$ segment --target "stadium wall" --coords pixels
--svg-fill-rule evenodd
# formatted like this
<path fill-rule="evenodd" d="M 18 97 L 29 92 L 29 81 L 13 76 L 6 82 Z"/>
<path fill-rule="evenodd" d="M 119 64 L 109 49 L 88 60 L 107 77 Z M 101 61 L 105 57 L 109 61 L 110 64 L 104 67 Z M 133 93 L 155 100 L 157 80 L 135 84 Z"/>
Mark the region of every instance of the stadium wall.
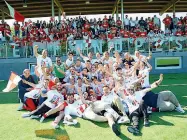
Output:
<path fill-rule="evenodd" d="M 158 53 L 153 53 L 152 55 L 152 59 L 149 61 L 153 68 L 151 72 L 151 74 L 170 73 L 187 73 L 187 53 L 185 52 L 162 52 Z M 27 68 L 31 68 L 32 63 L 33 64 L 36 64 L 36 58 L 21 58 L 23 59 L 17 58 L 13 58 L 15 59 L 0 59 L 0 80 L 8 80 L 9 78 L 10 72 L 12 71 L 20 75 L 21 73 L 22 75 L 23 70 Z M 157 66 L 157 61 L 156 61 L 159 57 L 159 59 L 166 58 L 172 58 L 166 61 L 159 61 L 166 64 L 160 64 L 159 63 L 159 67 L 155 67 Z M 177 58 L 178 59 L 179 57 L 180 61 L 181 61 L 179 65 L 177 64 L 175 64 L 178 63 L 178 60 L 175 60 L 173 58 Z M 61 59 L 64 61 L 65 60 L 65 56 Z M 55 58 L 52 58 L 53 61 L 55 61 Z M 163 67 L 159 68 L 161 67 L 160 66 L 165 66 Z M 169 66 L 169 67 L 166 66 L 170 65 Z M 177 65 L 176 67 L 174 66 Z M 145 55 L 147 55 L 146 53 Z M 175 62 L 176 61 L 176 63 Z"/>

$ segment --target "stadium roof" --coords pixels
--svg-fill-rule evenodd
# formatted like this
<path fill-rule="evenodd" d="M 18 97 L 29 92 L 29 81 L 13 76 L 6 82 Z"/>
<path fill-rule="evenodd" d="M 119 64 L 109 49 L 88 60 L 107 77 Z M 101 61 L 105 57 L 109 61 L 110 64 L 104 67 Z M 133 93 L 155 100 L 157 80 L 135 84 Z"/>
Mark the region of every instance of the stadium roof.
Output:
<path fill-rule="evenodd" d="M 77 15 L 82 14 L 80 15 L 101 14 L 111 14 L 113 11 L 115 4 L 119 0 L 53 0 L 58 2 L 60 2 L 59 3 L 63 9 L 67 16 L 70 15 Z M 176 2 L 176 12 L 187 12 L 187 0 L 154 0 L 151 2 L 147 2 L 150 0 L 123 0 L 124 2 L 124 13 L 158 13 L 167 11 L 168 12 L 172 12 L 172 4 Z M 49 17 L 52 15 L 51 4 L 51 0 L 26 0 L 27 2 L 27 7 L 23 7 L 23 0 L 6 0 L 9 4 L 22 14 L 27 18 L 36 17 Z M 5 4 L 4 0 L 0 0 L 0 8 L 1 10 L 3 6 L 7 8 L 6 4 Z M 58 9 L 57 5 L 59 4 L 54 4 L 55 6 L 55 16 L 58 16 Z M 118 6 L 119 12 L 120 14 L 121 9 L 121 5 L 119 2 Z M 10 18 L 6 13 L 5 15 L 5 19 L 10 19 Z M 0 14 L 0 19 L 2 18 L 2 14 Z"/>

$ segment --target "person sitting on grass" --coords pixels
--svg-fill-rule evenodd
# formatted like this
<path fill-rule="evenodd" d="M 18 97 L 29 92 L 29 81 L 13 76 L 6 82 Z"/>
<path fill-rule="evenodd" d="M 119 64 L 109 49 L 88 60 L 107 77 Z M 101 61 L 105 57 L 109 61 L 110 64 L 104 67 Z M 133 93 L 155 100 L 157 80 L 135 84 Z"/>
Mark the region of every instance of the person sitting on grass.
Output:
<path fill-rule="evenodd" d="M 167 91 L 162 91 L 157 94 L 153 93 L 155 92 L 149 91 L 147 92 L 143 98 L 144 101 L 146 105 L 150 106 L 150 107 L 154 108 L 155 111 L 160 111 L 158 112 L 165 111 L 171 111 L 175 110 L 181 113 L 185 113 L 185 112 L 182 108 L 178 100 L 174 94 L 170 91 L 166 90 Z"/>
<path fill-rule="evenodd" d="M 93 92 L 91 96 L 90 94 L 90 100 L 85 100 L 88 99 L 88 94 L 85 93 L 83 94 L 80 88 L 78 91 L 79 97 L 77 94 L 73 95 L 74 94 L 68 94 L 67 97 L 67 101 L 66 101 L 68 105 L 66 106 L 64 111 L 61 111 L 61 106 L 62 107 L 64 106 L 64 103 L 60 104 L 62 105 L 51 110 L 44 114 L 40 121 L 40 122 L 44 122 L 43 121 L 46 117 L 56 113 L 57 112 L 60 111 L 59 117 L 57 117 L 53 123 L 54 128 L 59 128 L 59 124 L 60 120 L 64 117 L 64 119 L 63 123 L 70 125 L 74 124 L 74 125 L 78 122 L 72 118 L 71 115 L 79 117 L 98 122 L 103 122 L 108 121 L 109 125 L 112 129 L 114 133 L 118 136 L 120 135 L 120 133 L 117 127 L 116 122 L 119 123 L 126 123 L 125 118 L 121 116 L 116 112 L 113 110 L 109 104 L 99 101 L 97 101 L 95 92 L 94 94 Z M 104 115 L 100 115 L 101 112 Z"/>
<path fill-rule="evenodd" d="M 63 102 L 64 98 L 62 94 L 61 95 L 62 91 L 62 85 L 61 83 L 57 83 L 57 90 L 51 90 L 46 93 L 43 90 L 41 96 L 43 97 L 47 97 L 47 100 L 46 100 L 35 110 L 29 113 L 23 114 L 22 116 L 23 118 L 28 117 L 30 117 L 32 119 L 36 118 L 40 118 L 40 116 L 42 116 L 48 111 L 51 109 L 57 107 L 55 106 L 59 106 L 60 103 Z"/>

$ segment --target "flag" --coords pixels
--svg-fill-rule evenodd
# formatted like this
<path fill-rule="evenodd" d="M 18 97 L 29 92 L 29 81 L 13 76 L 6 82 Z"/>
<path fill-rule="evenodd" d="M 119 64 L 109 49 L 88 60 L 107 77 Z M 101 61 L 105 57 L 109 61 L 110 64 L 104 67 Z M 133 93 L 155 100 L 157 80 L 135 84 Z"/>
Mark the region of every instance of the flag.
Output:
<path fill-rule="evenodd" d="M 16 21 L 20 22 L 24 22 L 25 17 L 22 15 L 11 6 L 5 1 L 6 4 L 10 12 L 10 16 L 16 20 Z"/>
<path fill-rule="evenodd" d="M 11 72 L 11 73 L 8 83 L 6 87 L 3 91 L 4 92 L 10 92 L 12 90 L 16 87 L 17 87 L 18 83 L 21 79 L 22 78 L 13 72 Z"/>

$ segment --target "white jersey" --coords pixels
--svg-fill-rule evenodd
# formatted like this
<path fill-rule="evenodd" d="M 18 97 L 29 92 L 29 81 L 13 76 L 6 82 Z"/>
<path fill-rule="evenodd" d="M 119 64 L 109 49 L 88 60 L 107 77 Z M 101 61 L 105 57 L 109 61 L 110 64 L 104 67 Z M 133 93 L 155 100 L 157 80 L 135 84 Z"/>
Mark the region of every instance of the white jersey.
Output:
<path fill-rule="evenodd" d="M 142 60 L 140 61 L 145 61 L 146 58 L 147 60 L 146 56 L 142 55 L 141 54 L 139 58 L 138 58 L 135 56 L 133 57 L 135 61 L 135 62 L 139 61 L 140 58 Z"/>
<path fill-rule="evenodd" d="M 43 58 L 42 55 L 38 55 L 37 60 L 37 64 L 39 67 L 43 66 L 50 67 L 52 66 L 52 62 L 50 58 L 49 57 Z"/>
<path fill-rule="evenodd" d="M 114 93 L 109 93 L 108 95 L 104 95 L 101 97 L 101 101 L 109 104 L 113 104 L 112 103 L 114 99 L 115 95 Z"/>
<path fill-rule="evenodd" d="M 74 59 L 72 57 L 72 60 L 68 59 L 66 60 L 65 64 L 69 67 L 74 63 Z"/>
<path fill-rule="evenodd" d="M 68 104 L 68 105 L 65 109 L 64 113 L 66 114 L 64 115 L 73 115 L 78 117 L 82 117 L 82 116 L 84 112 L 87 107 L 87 104 L 81 103 L 83 102 L 79 99 L 80 100 L 76 100 L 73 104 Z"/>
<path fill-rule="evenodd" d="M 101 63 L 102 61 L 102 59 L 101 58 L 97 59 L 93 59 L 92 63 L 93 62 L 92 64 L 97 63 L 95 62 Z"/>
<path fill-rule="evenodd" d="M 103 63 L 105 64 L 109 64 L 111 61 L 113 64 L 114 60 L 111 56 L 108 60 L 104 60 Z"/>
<path fill-rule="evenodd" d="M 79 87 L 77 82 L 75 85 L 75 90 L 77 94 L 78 92 L 78 88 L 81 88 L 81 91 L 84 92 L 86 91 L 86 87 L 85 84 L 83 84 L 80 86 Z"/>
<path fill-rule="evenodd" d="M 113 78 L 109 77 L 110 78 L 106 78 L 104 79 L 105 85 L 106 85 L 110 87 L 114 85 L 114 81 Z"/>
<path fill-rule="evenodd" d="M 38 69 L 39 74 L 43 74 L 42 73 L 41 67 L 43 66 L 47 67 L 51 67 L 52 65 L 52 61 L 49 57 L 43 58 L 42 55 L 38 55 L 37 59 L 37 63 Z"/>
<path fill-rule="evenodd" d="M 40 93 L 42 89 L 42 85 L 41 84 L 37 84 L 35 88 L 29 92 L 25 93 L 25 95 L 24 95 L 26 98 L 37 99 L 40 97 Z"/>
<path fill-rule="evenodd" d="M 44 104 L 51 108 L 54 108 L 55 107 L 64 100 L 64 98 L 62 94 L 61 94 L 56 90 L 51 90 L 46 93 L 47 95 L 47 100 L 43 103 L 46 103 Z"/>
<path fill-rule="evenodd" d="M 124 19 L 124 24 L 127 25 L 131 24 L 130 23 L 129 19 L 127 18 Z"/>
<path fill-rule="evenodd" d="M 103 89 L 102 89 L 104 85 L 102 84 L 97 84 L 91 83 L 91 86 L 96 94 L 98 95 L 96 96 L 102 96 L 103 94 Z"/>
<path fill-rule="evenodd" d="M 94 59 L 91 59 L 91 61 L 88 57 L 84 56 L 83 59 L 85 63 L 88 59 L 91 63 L 92 64 L 94 64 Z"/>
<path fill-rule="evenodd" d="M 130 115 L 133 111 L 135 111 L 139 106 L 140 102 L 142 99 L 144 95 L 143 92 L 139 91 L 138 91 L 133 94 L 135 95 L 132 95 L 126 96 L 125 100 L 124 100 L 128 106 Z"/>
<path fill-rule="evenodd" d="M 149 78 L 149 72 L 148 68 L 143 69 L 145 70 L 141 70 L 139 71 L 139 75 L 143 76 L 147 76 L 142 80 L 141 84 L 143 88 L 146 87 L 144 88 L 150 87 Z"/>
<path fill-rule="evenodd" d="M 91 77 L 96 76 L 98 80 L 98 72 L 97 71 L 93 73 L 91 71 L 90 74 Z"/>

